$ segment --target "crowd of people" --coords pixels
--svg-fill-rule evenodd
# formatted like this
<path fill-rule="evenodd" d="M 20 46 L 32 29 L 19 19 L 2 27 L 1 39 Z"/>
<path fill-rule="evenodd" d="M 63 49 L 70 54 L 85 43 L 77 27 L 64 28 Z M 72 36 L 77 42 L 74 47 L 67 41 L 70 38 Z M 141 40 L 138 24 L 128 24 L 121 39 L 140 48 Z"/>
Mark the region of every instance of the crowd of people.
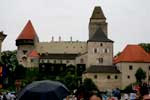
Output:
<path fill-rule="evenodd" d="M 16 96 L 15 93 L 9 93 L 5 92 L 7 93 L 0 93 L 0 100 L 16 100 Z"/>

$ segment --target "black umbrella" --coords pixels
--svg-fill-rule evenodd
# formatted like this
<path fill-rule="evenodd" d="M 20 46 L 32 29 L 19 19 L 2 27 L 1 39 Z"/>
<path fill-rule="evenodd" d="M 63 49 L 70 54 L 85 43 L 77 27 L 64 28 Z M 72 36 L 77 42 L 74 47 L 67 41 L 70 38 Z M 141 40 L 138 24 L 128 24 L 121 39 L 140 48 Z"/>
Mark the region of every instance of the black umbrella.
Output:
<path fill-rule="evenodd" d="M 63 100 L 63 98 L 65 98 L 68 94 L 69 96 L 69 91 L 62 83 L 54 81 L 45 80 L 43 81 L 36 81 L 28 85 L 18 94 L 17 99 L 18 100 Z"/>

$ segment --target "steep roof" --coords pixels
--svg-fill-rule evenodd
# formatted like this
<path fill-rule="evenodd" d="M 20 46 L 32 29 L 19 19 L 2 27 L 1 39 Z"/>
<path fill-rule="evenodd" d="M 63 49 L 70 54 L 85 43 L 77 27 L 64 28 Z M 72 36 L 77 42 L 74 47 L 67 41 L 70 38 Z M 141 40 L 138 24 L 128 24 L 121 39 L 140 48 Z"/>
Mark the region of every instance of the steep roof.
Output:
<path fill-rule="evenodd" d="M 114 61 L 115 64 L 121 62 L 137 62 L 150 63 L 150 56 L 141 46 L 137 45 L 127 45 L 125 48 L 118 57 L 115 58 Z"/>
<path fill-rule="evenodd" d="M 37 58 L 39 57 L 38 52 L 36 50 L 32 50 L 28 55 L 28 57 L 32 57 Z"/>
<path fill-rule="evenodd" d="M 86 71 L 88 73 L 120 73 L 120 72 L 116 67 L 116 66 L 111 65 L 105 66 L 107 65 L 103 66 L 105 65 L 93 65 L 89 67 Z"/>
<path fill-rule="evenodd" d="M 32 39 L 30 40 L 34 39 L 34 38 L 36 34 L 36 33 L 32 24 L 30 20 L 29 20 L 24 28 L 18 37 L 17 40 L 24 39 Z"/>
<path fill-rule="evenodd" d="M 96 6 L 94 9 L 93 13 L 91 17 L 91 19 L 106 19 L 103 12 L 101 7 L 100 6 Z"/>
<path fill-rule="evenodd" d="M 114 42 L 112 40 L 108 39 L 106 35 L 102 30 L 100 27 L 99 27 L 95 33 L 88 41 L 89 42 Z"/>

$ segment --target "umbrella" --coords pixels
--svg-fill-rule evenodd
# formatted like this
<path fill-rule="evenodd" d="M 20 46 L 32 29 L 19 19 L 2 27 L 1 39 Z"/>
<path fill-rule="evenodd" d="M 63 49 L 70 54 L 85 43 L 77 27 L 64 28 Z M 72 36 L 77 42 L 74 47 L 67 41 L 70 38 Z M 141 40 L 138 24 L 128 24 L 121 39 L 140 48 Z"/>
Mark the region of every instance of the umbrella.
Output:
<path fill-rule="evenodd" d="M 36 81 L 28 85 L 18 94 L 17 99 L 18 100 L 64 100 L 62 99 L 69 95 L 69 90 L 61 83 L 56 81 L 44 80 L 42 81 Z"/>

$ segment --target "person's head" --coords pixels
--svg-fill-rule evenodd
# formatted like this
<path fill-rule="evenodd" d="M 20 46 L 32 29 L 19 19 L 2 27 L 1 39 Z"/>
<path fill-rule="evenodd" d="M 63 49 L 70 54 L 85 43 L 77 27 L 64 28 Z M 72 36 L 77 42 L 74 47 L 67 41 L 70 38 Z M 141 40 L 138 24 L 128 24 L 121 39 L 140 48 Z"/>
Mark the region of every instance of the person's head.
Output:
<path fill-rule="evenodd" d="M 89 95 L 89 99 L 87 100 L 102 100 L 102 96 L 98 93 L 92 93 Z"/>

